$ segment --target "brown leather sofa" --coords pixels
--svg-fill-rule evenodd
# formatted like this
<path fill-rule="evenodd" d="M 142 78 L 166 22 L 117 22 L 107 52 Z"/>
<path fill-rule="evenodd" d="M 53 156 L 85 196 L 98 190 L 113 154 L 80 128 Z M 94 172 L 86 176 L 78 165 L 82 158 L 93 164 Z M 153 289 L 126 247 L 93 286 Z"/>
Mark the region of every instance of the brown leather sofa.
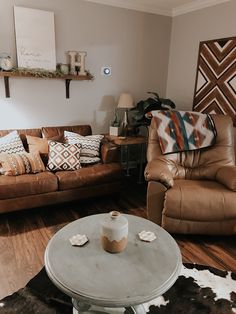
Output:
<path fill-rule="evenodd" d="M 54 173 L 47 171 L 35 174 L 27 174 L 16 176 L 10 176 L 0 175 L 0 213 L 15 211 L 17 210 L 42 206 L 69 201 L 113 193 L 117 192 L 121 186 L 123 175 L 122 167 L 117 158 L 118 154 L 116 146 L 106 140 L 101 144 L 101 163 L 87 166 L 75 171 L 59 171 Z M 91 135 L 92 131 L 90 125 L 79 125 L 75 126 L 46 127 L 35 129 L 25 129 L 17 130 L 27 151 L 27 146 L 26 135 L 50 138 L 62 134 L 65 130 L 78 133 L 84 136 Z M 8 134 L 11 130 L 0 130 L 0 137 Z"/>
<path fill-rule="evenodd" d="M 236 234 L 236 174 L 234 146 L 233 124 L 229 117 L 221 115 L 212 115 L 217 132 L 217 138 L 214 146 L 200 150 L 162 155 L 158 141 L 157 132 L 154 121 L 150 124 L 147 157 L 148 162 L 145 172 L 145 177 L 148 182 L 147 201 L 148 218 L 163 227 L 168 231 L 172 233 L 195 234 L 224 235 Z"/>

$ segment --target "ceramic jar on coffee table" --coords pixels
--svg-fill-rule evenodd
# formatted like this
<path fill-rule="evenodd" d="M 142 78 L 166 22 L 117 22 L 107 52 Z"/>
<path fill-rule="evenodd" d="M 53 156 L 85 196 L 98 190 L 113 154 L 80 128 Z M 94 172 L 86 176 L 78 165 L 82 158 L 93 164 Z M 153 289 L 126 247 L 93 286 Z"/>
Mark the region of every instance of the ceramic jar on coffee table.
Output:
<path fill-rule="evenodd" d="M 100 223 L 109 214 L 98 214 L 77 220 L 69 224 L 56 233 L 49 242 L 45 254 L 45 267 L 49 277 L 57 287 L 72 298 L 75 313 L 120 313 L 124 312 L 124 308 L 130 308 L 135 313 L 141 314 L 146 313 L 142 304 L 151 300 L 161 295 L 165 292 L 174 284 L 181 270 L 182 262 L 180 251 L 174 239 L 162 228 L 154 223 L 142 218 L 130 215 L 124 215 L 128 219 L 129 227 L 128 243 L 125 250 L 119 253 L 114 254 L 104 251 L 101 244 L 100 235 Z M 72 236 L 78 233 L 87 235 L 89 242 L 81 247 L 76 247 L 72 246 L 69 240 Z M 157 239 L 150 243 L 144 242 L 139 239 L 138 233 L 143 230 L 155 232 Z"/>

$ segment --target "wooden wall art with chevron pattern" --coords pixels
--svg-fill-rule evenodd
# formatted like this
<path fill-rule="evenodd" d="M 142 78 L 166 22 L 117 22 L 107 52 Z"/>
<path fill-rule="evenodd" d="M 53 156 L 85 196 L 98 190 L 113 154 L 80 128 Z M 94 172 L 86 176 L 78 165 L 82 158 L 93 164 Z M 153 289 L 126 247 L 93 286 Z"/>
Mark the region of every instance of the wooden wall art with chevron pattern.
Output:
<path fill-rule="evenodd" d="M 200 42 L 195 88 L 193 104 L 193 110 L 206 113 L 212 113 L 228 115 L 232 117 L 235 127 L 236 125 L 236 37 L 227 38 Z"/>

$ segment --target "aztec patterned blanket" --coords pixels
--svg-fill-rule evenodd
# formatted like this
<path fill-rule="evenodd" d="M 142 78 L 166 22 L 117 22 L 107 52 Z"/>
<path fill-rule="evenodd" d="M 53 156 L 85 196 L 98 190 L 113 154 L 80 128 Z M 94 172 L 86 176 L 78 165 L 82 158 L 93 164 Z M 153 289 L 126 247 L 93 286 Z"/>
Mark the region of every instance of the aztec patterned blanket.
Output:
<path fill-rule="evenodd" d="M 151 113 L 157 126 L 157 131 L 159 139 L 161 150 L 163 154 L 174 153 L 178 152 L 185 151 L 195 150 L 211 146 L 215 143 L 216 133 L 214 123 L 210 115 L 196 112 L 186 111 L 164 110 L 151 111 Z"/>

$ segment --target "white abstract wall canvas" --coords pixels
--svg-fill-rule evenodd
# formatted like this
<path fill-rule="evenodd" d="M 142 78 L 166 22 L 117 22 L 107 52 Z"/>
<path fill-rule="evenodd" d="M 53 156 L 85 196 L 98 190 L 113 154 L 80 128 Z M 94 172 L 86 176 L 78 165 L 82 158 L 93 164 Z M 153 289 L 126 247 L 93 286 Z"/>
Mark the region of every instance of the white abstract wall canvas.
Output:
<path fill-rule="evenodd" d="M 35 9 L 14 6 L 15 28 L 16 37 L 17 59 L 18 67 L 31 68 L 31 69 L 38 68 L 52 71 L 56 70 L 56 62 L 55 39 L 54 12 L 46 11 Z"/>

